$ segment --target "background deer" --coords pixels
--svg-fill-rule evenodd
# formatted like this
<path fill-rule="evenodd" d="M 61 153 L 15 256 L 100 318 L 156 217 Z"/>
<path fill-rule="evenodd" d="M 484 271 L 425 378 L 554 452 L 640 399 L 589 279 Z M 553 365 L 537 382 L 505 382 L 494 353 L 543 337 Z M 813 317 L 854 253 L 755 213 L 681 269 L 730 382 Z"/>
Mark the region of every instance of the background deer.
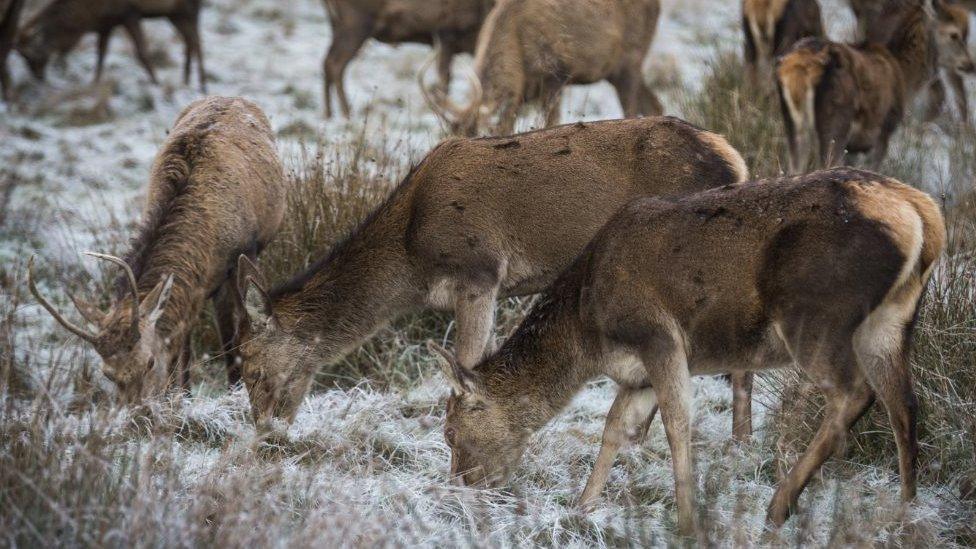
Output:
<path fill-rule="evenodd" d="M 473 96 L 466 107 L 456 107 L 444 93 L 421 86 L 431 107 L 457 134 L 474 135 L 480 130 L 483 115 L 498 115 L 492 134 L 508 134 L 512 132 L 520 108 L 527 102 L 540 101 L 546 116 L 546 126 L 558 123 L 561 92 L 566 84 L 587 84 L 608 80 L 616 89 L 625 117 L 660 114 L 663 110 L 659 100 L 643 81 L 642 66 L 655 35 L 660 9 L 659 0 L 621 0 L 614 2 L 598 0 L 499 0 L 486 19 L 478 38 L 474 64 L 475 77 Z"/>
<path fill-rule="evenodd" d="M 16 46 L 36 78 L 43 79 L 46 66 L 52 54 L 66 54 L 74 48 L 83 35 L 93 32 L 98 34 L 97 58 L 95 80 L 99 82 L 111 34 L 116 27 L 122 26 L 131 37 L 138 61 L 143 66 L 153 83 L 157 82 L 149 57 L 141 24 L 142 19 L 163 17 L 168 18 L 185 43 L 184 84 L 189 86 L 192 62 L 196 58 L 200 88 L 206 94 L 206 81 L 199 29 L 199 16 L 203 0 L 101 0 L 97 2 L 86 0 L 53 0 L 27 23 Z"/>
<path fill-rule="evenodd" d="M 9 101 L 12 93 L 12 85 L 7 64 L 8 57 L 13 48 L 21 12 L 26 0 L 0 0 L 0 100 Z"/>
<path fill-rule="evenodd" d="M 212 97 L 194 102 L 182 113 L 158 155 L 153 166 L 142 225 L 124 259 L 101 254 L 89 254 L 119 265 L 125 274 L 117 282 L 117 294 L 110 312 L 102 312 L 95 304 L 70 297 L 86 321 L 99 327 L 96 333 L 71 323 L 38 292 L 29 268 L 29 286 L 34 296 L 67 330 L 93 345 L 103 360 L 103 373 L 118 386 L 121 396 L 131 402 L 170 383 L 188 383 L 189 336 L 207 298 L 212 299 L 230 383 L 240 379 L 240 362 L 236 350 L 242 323 L 246 327 L 246 313 L 236 314 L 240 300 L 235 290 L 237 258 L 241 254 L 254 258 L 276 233 L 284 212 L 283 172 L 277 154 L 274 133 L 264 113 L 251 102 L 237 98 Z"/>
<path fill-rule="evenodd" d="M 602 447 L 580 502 L 584 506 L 600 495 L 620 446 L 658 404 L 673 459 L 679 530 L 687 535 L 694 529 L 696 483 L 691 450 L 691 376 L 784 367 L 796 363 L 827 397 L 825 417 L 806 451 L 778 487 L 768 510 L 768 522 L 777 527 L 787 519 L 805 485 L 842 442 L 847 431 L 878 397 L 887 409 L 898 447 L 902 494 L 906 501 L 915 497 L 916 407 L 908 358 L 915 315 L 926 283 L 945 243 L 946 234 L 939 207 L 925 194 L 899 182 L 864 171 L 837 169 L 795 178 L 731 185 L 676 199 L 642 198 L 625 206 L 546 293 L 500 351 L 469 370 L 449 356 L 442 366 L 454 390 L 448 402 L 445 437 L 452 450 L 451 471 L 469 485 L 503 483 L 513 473 L 530 435 L 556 416 L 590 378 L 609 375 L 621 386 L 607 418 Z"/>
<path fill-rule="evenodd" d="M 483 356 L 492 334 L 496 298 L 540 292 L 578 253 L 581 248 L 619 207 L 635 196 L 680 194 L 744 180 L 748 173 L 741 156 L 720 137 L 673 118 L 646 118 L 570 125 L 503 138 L 450 139 L 434 149 L 351 235 L 303 273 L 267 292 L 256 271 L 241 268 L 242 294 L 257 285 L 264 306 L 257 316 L 255 335 L 243 344 L 244 376 L 255 422 L 261 427 L 274 419 L 292 421 L 317 369 L 340 358 L 400 315 L 429 308 L 453 310 L 457 321 L 457 351 L 460 362 L 470 368 Z"/>
<path fill-rule="evenodd" d="M 344 71 L 367 39 L 372 38 L 391 44 L 414 42 L 429 44 L 440 43 L 437 51 L 439 72 L 442 86 L 447 89 L 450 78 L 451 62 L 455 54 L 473 51 L 478 31 L 485 16 L 495 0 L 323 0 L 332 25 L 333 39 L 324 61 L 324 100 L 327 117 L 332 117 L 333 113 L 331 98 L 334 87 L 344 116 L 349 117 L 350 109 L 344 86 Z"/>
<path fill-rule="evenodd" d="M 744 43 L 744 58 L 751 83 L 755 86 L 759 85 L 761 73 L 764 84 L 771 78 L 775 59 L 787 52 L 796 42 L 805 37 L 823 37 L 824 32 L 820 8 L 817 0 L 742 0 Z"/>
<path fill-rule="evenodd" d="M 881 23 L 871 29 L 872 34 L 864 45 L 854 46 L 814 38 L 801 40 L 779 63 L 777 73 L 783 116 L 789 144 L 790 170 L 796 172 L 804 169 L 812 153 L 814 138 L 819 146 L 819 162 L 826 166 L 844 162 L 846 153 L 870 153 L 869 163 L 877 167 L 886 155 L 889 140 L 905 114 L 909 101 L 936 79 L 939 65 L 962 71 L 973 71 L 973 62 L 963 41 L 938 37 L 954 28 L 950 23 L 954 20 L 942 0 L 931 0 L 924 5 L 893 6 L 882 15 Z"/>

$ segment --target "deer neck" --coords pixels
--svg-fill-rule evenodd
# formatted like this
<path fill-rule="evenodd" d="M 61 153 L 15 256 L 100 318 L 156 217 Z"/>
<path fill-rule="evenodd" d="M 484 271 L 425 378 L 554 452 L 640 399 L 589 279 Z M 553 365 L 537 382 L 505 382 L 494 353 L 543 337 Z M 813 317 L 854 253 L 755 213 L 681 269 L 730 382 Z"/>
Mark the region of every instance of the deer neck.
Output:
<path fill-rule="evenodd" d="M 582 388 L 586 382 L 601 373 L 593 336 L 585 328 L 579 314 L 579 299 L 566 294 L 563 287 L 551 295 L 544 296 L 515 333 L 496 354 L 475 369 L 481 380 L 481 386 L 488 398 L 509 408 L 509 416 L 521 423 L 520 428 L 534 431 L 542 427 L 563 409 Z"/>
<path fill-rule="evenodd" d="M 915 95 L 922 87 L 930 82 L 935 74 L 937 62 L 937 55 L 932 38 L 932 32 L 927 15 L 919 8 L 906 15 L 901 25 L 892 36 L 887 45 L 888 49 L 895 59 L 905 78 L 904 83 L 910 97 Z"/>

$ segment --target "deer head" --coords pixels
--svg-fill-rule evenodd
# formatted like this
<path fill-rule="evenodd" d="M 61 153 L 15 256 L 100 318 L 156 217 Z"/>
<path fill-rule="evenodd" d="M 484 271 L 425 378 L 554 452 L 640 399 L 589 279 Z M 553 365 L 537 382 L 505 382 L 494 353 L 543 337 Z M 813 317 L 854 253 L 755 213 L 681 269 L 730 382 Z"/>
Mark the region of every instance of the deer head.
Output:
<path fill-rule="evenodd" d="M 273 308 L 265 281 L 254 264 L 244 254 L 238 259 L 238 277 L 237 284 L 239 304 L 249 317 L 247 332 L 241 335 L 242 375 L 251 405 L 252 419 L 259 430 L 267 430 L 277 421 L 292 422 L 307 391 L 311 376 L 300 375 L 303 368 L 314 367 L 315 363 L 306 356 L 309 346 L 284 326 Z M 255 307 L 248 307 L 247 297 L 250 290 L 258 297 L 259 305 Z"/>
<path fill-rule="evenodd" d="M 451 475 L 467 486 L 484 485 L 496 487 L 507 482 L 523 454 L 531 430 L 520 425 L 518 403 L 508 403 L 488 396 L 477 373 L 463 368 L 452 354 L 435 343 L 428 341 L 428 348 L 439 355 L 439 362 L 445 377 L 452 387 L 452 392 L 447 401 L 445 430 L 445 439 L 451 450 Z"/>
<path fill-rule="evenodd" d="M 936 46 L 938 50 L 939 65 L 944 68 L 964 74 L 971 74 L 976 73 L 976 67 L 970 54 L 968 45 L 969 29 L 969 15 L 966 9 L 956 5 L 946 3 L 940 0 L 936 0 L 931 3 L 930 13 L 934 14 Z"/>
<path fill-rule="evenodd" d="M 69 294 L 78 311 L 87 322 L 97 327 L 97 331 L 91 331 L 69 321 L 49 302 L 41 295 L 36 285 L 33 272 L 34 256 L 28 262 L 28 280 L 30 292 L 58 323 L 70 332 L 92 345 L 103 361 L 102 373 L 117 386 L 121 399 L 126 402 L 136 402 L 147 392 L 158 390 L 167 380 L 167 366 L 174 356 L 169 342 L 157 332 L 156 325 L 168 300 L 173 283 L 172 274 L 159 282 L 141 301 L 138 296 L 136 279 L 130 267 L 119 257 L 85 251 L 87 255 L 119 265 L 125 272 L 128 289 L 127 297 L 113 305 L 110 311 L 104 312 L 94 305 Z"/>
<path fill-rule="evenodd" d="M 482 115 L 488 110 L 483 100 L 483 90 L 480 79 L 473 71 L 467 72 L 472 91 L 472 97 L 467 107 L 459 107 L 447 96 L 446 87 L 436 87 L 428 86 L 425 82 L 425 75 L 429 70 L 437 54 L 435 53 L 427 59 L 418 72 L 418 82 L 425 100 L 428 105 L 435 114 L 439 118 L 446 124 L 453 135 L 470 136 L 476 135 L 480 126 Z"/>

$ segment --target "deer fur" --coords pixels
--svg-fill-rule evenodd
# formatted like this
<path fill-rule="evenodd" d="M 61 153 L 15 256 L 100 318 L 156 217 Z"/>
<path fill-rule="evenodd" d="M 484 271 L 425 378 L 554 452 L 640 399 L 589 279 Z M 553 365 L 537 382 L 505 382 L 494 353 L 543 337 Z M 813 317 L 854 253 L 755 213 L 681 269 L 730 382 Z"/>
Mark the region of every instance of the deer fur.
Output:
<path fill-rule="evenodd" d="M 962 41 L 953 41 L 940 51 L 941 41 L 938 37 L 942 22 L 951 17 L 942 0 L 931 0 L 925 4 L 890 9 L 879 24 L 872 27 L 872 31 L 881 34 L 860 45 L 848 45 L 815 38 L 802 39 L 778 64 L 777 76 L 783 116 L 789 145 L 790 170 L 795 173 L 804 169 L 814 149 L 814 138 L 819 146 L 819 163 L 828 166 L 844 163 L 846 154 L 868 153 L 870 165 L 877 167 L 886 155 L 889 139 L 900 123 L 911 100 L 936 79 L 939 64 L 961 70 L 972 70 L 972 61 Z"/>
<path fill-rule="evenodd" d="M 744 57 L 749 78 L 754 87 L 772 80 L 774 60 L 788 51 L 791 46 L 802 38 L 824 36 L 824 32 L 820 8 L 816 0 L 742 0 L 744 43 Z"/>
<path fill-rule="evenodd" d="M 462 365 L 473 366 L 484 354 L 492 334 L 496 298 L 536 293 L 550 283 L 620 206 L 635 196 L 681 194 L 744 180 L 748 174 L 742 157 L 722 138 L 673 118 L 645 118 L 568 125 L 504 138 L 450 139 L 437 146 L 351 235 L 303 273 L 267 292 L 258 275 L 243 270 L 241 294 L 256 285 L 265 298 L 263 310 L 255 312 L 253 337 L 243 344 L 244 376 L 255 422 L 263 428 L 279 420 L 291 423 L 317 369 L 340 359 L 385 325 L 403 314 L 430 308 L 454 311 L 457 324 L 457 353 Z"/>
<path fill-rule="evenodd" d="M 85 34 L 95 32 L 98 36 L 95 82 L 101 79 L 104 60 L 113 30 L 121 25 L 132 39 L 137 58 L 155 85 L 157 80 L 150 60 L 141 24 L 142 19 L 165 17 L 171 22 L 185 43 L 184 85 L 190 84 L 192 61 L 196 60 L 200 89 L 206 94 L 206 81 L 199 27 L 199 16 L 203 0 L 99 0 L 95 2 L 88 0 L 53 0 L 30 20 L 22 31 L 17 47 L 35 77 L 43 81 L 46 66 L 53 53 L 64 55 L 71 51 Z"/>
<path fill-rule="evenodd" d="M 478 29 L 495 0 L 323 0 L 332 25 L 333 39 L 323 63 L 324 81 L 324 103 L 327 117 L 333 117 L 332 94 L 334 88 L 340 108 L 347 118 L 351 112 L 344 85 L 344 74 L 347 66 L 356 55 L 364 42 L 371 37 L 388 44 L 415 43 L 431 44 L 438 43 L 438 70 L 442 87 L 447 89 L 450 78 L 452 60 L 455 55 L 473 51 Z"/>
<path fill-rule="evenodd" d="M 0 0 L 0 100 L 10 101 L 12 92 L 12 84 L 7 63 L 8 57 L 13 48 L 20 16 L 26 0 Z"/>
<path fill-rule="evenodd" d="M 103 373 L 117 385 L 121 396 L 130 402 L 174 383 L 186 383 L 189 354 L 189 337 L 207 299 L 212 299 L 230 383 L 239 381 L 238 337 L 247 325 L 236 290 L 236 266 L 241 253 L 254 258 L 274 236 L 283 217 L 285 203 L 283 173 L 270 123 L 259 107 L 241 98 L 210 97 L 194 102 L 182 112 L 157 156 L 152 170 L 142 224 L 124 259 L 96 255 L 120 265 L 125 273 L 118 281 L 116 297 L 109 311 L 104 313 L 95 304 L 71 297 L 84 319 L 98 328 L 96 333 L 70 323 L 38 293 L 31 275 L 30 287 L 36 298 L 63 326 L 92 344 L 103 360 Z"/>
<path fill-rule="evenodd" d="M 655 36 L 660 9 L 659 0 L 620 0 L 612 3 L 601 0 L 498 0 L 486 19 L 478 38 L 474 62 L 475 90 L 467 106 L 458 108 L 443 94 L 421 85 L 429 104 L 438 116 L 445 120 L 455 134 L 474 135 L 480 130 L 486 116 L 497 115 L 497 122 L 489 132 L 493 134 L 508 134 L 513 131 L 518 112 L 525 103 L 539 100 L 546 115 L 546 126 L 558 123 L 561 92 L 567 84 L 587 84 L 608 80 L 616 89 L 625 116 L 658 115 L 663 110 L 659 101 L 643 80 L 642 65 Z"/>
<path fill-rule="evenodd" d="M 445 436 L 452 450 L 451 471 L 469 485 L 505 483 L 516 467 L 530 436 L 557 415 L 588 380 L 605 374 L 620 386 L 607 418 L 602 447 L 579 504 L 586 506 L 600 495 L 620 446 L 659 405 L 673 460 L 679 528 L 685 535 L 694 529 L 696 478 L 693 474 L 691 376 L 789 367 L 794 363 L 825 393 L 826 414 L 808 449 L 777 488 L 768 510 L 768 523 L 779 527 L 794 509 L 801 490 L 836 448 L 841 448 L 846 432 L 878 397 L 887 409 L 898 447 L 902 494 L 906 501 L 915 497 L 916 403 L 908 361 L 912 330 L 922 292 L 947 239 L 942 214 L 930 196 L 894 180 L 861 170 L 835 169 L 797 177 L 729 185 L 676 199 L 640 198 L 622 208 L 542 297 L 504 347 L 469 370 L 448 355 L 441 365 L 454 390 L 448 401 Z"/>

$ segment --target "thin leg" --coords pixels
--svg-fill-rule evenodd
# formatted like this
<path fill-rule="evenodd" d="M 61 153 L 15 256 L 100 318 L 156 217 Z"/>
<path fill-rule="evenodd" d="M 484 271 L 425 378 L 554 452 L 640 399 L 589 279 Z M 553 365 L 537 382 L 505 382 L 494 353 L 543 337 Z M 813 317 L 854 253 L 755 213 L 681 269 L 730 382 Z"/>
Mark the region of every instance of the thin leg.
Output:
<path fill-rule="evenodd" d="M 152 83 L 157 84 L 157 80 L 149 58 L 144 35 L 140 23 L 138 19 L 130 19 L 124 23 L 124 27 L 130 36 L 134 45 L 137 58 L 148 74 Z"/>
<path fill-rule="evenodd" d="M 108 47 L 110 40 L 112 29 L 111 28 L 99 32 L 97 43 L 97 53 L 95 77 L 94 81 L 97 83 L 100 81 L 102 75 L 104 64 L 104 60 L 106 56 Z"/>
<path fill-rule="evenodd" d="M 545 113 L 545 121 L 546 127 L 551 127 L 560 123 L 562 92 L 563 88 L 561 84 L 547 87 L 543 95 L 543 109 Z"/>
<path fill-rule="evenodd" d="M 228 381 L 228 385 L 232 387 L 239 383 L 241 378 L 241 364 L 240 355 L 237 349 L 239 342 L 238 324 L 235 318 L 235 312 L 237 308 L 237 301 L 233 284 L 236 279 L 236 274 L 232 274 L 228 281 L 222 285 L 213 299 L 216 324 L 221 343 L 221 352 L 225 361 Z"/>
<path fill-rule="evenodd" d="M 970 115 L 968 107 L 968 99 L 964 80 L 961 75 L 954 71 L 950 71 L 947 75 L 947 80 L 952 88 L 957 110 L 962 123 L 967 126 L 971 124 Z"/>
<path fill-rule="evenodd" d="M 625 118 L 635 117 L 638 111 L 639 95 L 637 76 L 631 71 L 625 70 L 611 80 L 611 84 L 615 87 L 621 107 Z"/>
<path fill-rule="evenodd" d="M 639 431 L 642 424 L 647 422 L 657 408 L 654 390 L 650 388 L 635 389 L 620 387 L 607 415 L 601 447 L 593 469 L 577 505 L 582 508 L 587 508 L 598 499 L 604 488 L 616 457 L 621 449 L 632 437 L 635 430 Z"/>
<path fill-rule="evenodd" d="M 456 46 L 451 40 L 443 40 L 437 52 L 437 70 L 439 77 L 440 85 L 445 94 L 449 94 L 451 75 L 451 67 L 454 55 L 458 52 Z"/>
<path fill-rule="evenodd" d="M 170 20 L 183 39 L 185 46 L 185 57 L 183 71 L 184 85 L 189 86 L 192 72 L 192 65 L 194 57 L 197 62 L 198 78 L 201 91 L 206 94 L 206 79 L 203 64 L 203 57 L 198 24 L 198 20 L 195 16 L 194 18 L 180 18 Z"/>
<path fill-rule="evenodd" d="M 752 433 L 752 420 L 751 402 L 753 383 L 753 372 L 737 372 L 731 374 L 733 393 L 733 439 L 738 442 L 744 442 L 750 440 Z"/>
<path fill-rule="evenodd" d="M 341 28 L 341 33 L 338 28 L 323 63 L 324 77 L 324 98 L 326 109 L 326 116 L 331 118 L 333 114 L 331 102 L 331 88 L 336 88 L 338 99 L 344 116 L 349 117 L 350 109 L 344 86 L 344 74 L 347 66 L 357 53 L 370 34 L 370 24 L 366 21 L 360 21 Z"/>
<path fill-rule="evenodd" d="M 942 112 L 946 99 L 946 90 L 941 78 L 936 77 L 929 86 L 926 110 L 924 120 L 928 122 L 937 118 Z"/>
<path fill-rule="evenodd" d="M 468 288 L 458 287 L 455 305 L 455 312 L 458 328 L 456 357 L 461 366 L 469 369 L 474 367 L 483 357 L 494 329 L 495 309 L 498 288 Z"/>
<path fill-rule="evenodd" d="M 657 95 L 652 89 L 641 81 L 639 94 L 640 98 L 640 102 L 638 114 L 652 116 L 658 116 L 664 114 L 664 107 Z"/>

